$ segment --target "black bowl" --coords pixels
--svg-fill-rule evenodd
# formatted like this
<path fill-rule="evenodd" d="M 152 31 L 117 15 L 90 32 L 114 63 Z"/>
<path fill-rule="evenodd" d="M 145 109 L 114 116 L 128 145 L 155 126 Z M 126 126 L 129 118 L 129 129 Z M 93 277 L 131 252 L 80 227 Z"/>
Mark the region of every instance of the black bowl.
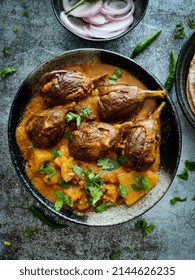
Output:
<path fill-rule="evenodd" d="M 192 126 L 195 127 L 195 115 L 191 109 L 187 98 L 187 93 L 186 89 L 187 79 L 190 63 L 195 53 L 195 31 L 186 41 L 183 46 L 178 57 L 176 71 L 176 91 L 178 100 L 181 108 L 185 116 Z"/>
<path fill-rule="evenodd" d="M 146 12 L 149 0 L 134 0 L 135 5 L 134 20 L 127 30 L 116 36 L 109 38 L 87 38 L 77 34 L 70 30 L 63 22 L 60 18 L 60 13 L 64 10 L 62 4 L 62 0 L 51 0 L 52 5 L 54 13 L 56 17 L 63 27 L 70 31 L 73 34 L 83 39 L 90 41 L 100 42 L 101 41 L 108 41 L 119 38 L 120 37 L 126 34 L 130 31 L 135 27 L 136 27 L 138 23 L 142 20 Z"/>
<path fill-rule="evenodd" d="M 25 171 L 25 162 L 19 148 L 16 143 L 15 132 L 17 126 L 24 111 L 26 105 L 31 97 L 38 90 L 39 79 L 45 72 L 60 68 L 64 66 L 78 65 L 84 63 L 96 61 L 113 65 L 127 70 L 144 83 L 149 89 L 154 90 L 163 88 L 159 81 L 151 74 L 134 61 L 126 57 L 113 52 L 99 49 L 78 49 L 69 51 L 46 62 L 41 65 L 30 74 L 23 82 L 15 96 L 11 108 L 8 125 L 8 132 L 9 146 L 12 160 L 17 173 L 24 184 L 34 197 L 48 209 L 57 215 L 71 221 L 82 224 L 97 226 L 113 225 L 128 221 L 141 215 L 155 205 L 164 195 L 170 186 L 177 171 L 181 152 L 181 133 L 180 122 L 174 104 L 169 96 L 165 97 L 166 105 L 161 114 L 162 130 L 162 137 L 160 149 L 161 157 L 161 161 L 159 173 L 159 183 L 145 196 L 144 200 L 139 201 L 130 207 L 122 206 L 112 208 L 102 213 L 93 213 L 82 215 L 78 215 L 70 211 L 63 209 L 58 212 L 54 209 L 53 204 L 40 194 L 32 184 L 28 178 Z"/>

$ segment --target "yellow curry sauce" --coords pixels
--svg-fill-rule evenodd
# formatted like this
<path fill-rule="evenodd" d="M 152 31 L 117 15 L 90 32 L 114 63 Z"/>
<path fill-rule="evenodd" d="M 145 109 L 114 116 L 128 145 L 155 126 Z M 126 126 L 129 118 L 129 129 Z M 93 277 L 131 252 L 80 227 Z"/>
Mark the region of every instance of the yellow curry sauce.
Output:
<path fill-rule="evenodd" d="M 37 92 L 31 99 L 16 130 L 16 135 L 17 143 L 26 161 L 26 171 L 28 176 L 32 183 L 39 192 L 49 200 L 55 203 L 56 199 L 55 191 L 60 190 L 71 199 L 73 203 L 73 207 L 63 206 L 77 212 L 95 211 L 95 209 L 89 203 L 87 194 L 84 188 L 84 178 L 78 178 L 69 165 L 74 164 L 78 165 L 85 171 L 90 168 L 95 175 L 100 171 L 101 167 L 97 166 L 97 162 L 82 162 L 73 158 L 69 151 L 69 140 L 63 137 L 56 145 L 49 149 L 40 149 L 31 147 L 31 143 L 29 138 L 25 131 L 26 124 L 30 117 L 46 108 L 40 92 Z M 98 204 L 103 203 L 113 203 L 117 205 L 125 204 L 129 206 L 133 204 L 147 193 L 147 191 L 141 190 L 133 190 L 132 185 L 135 181 L 134 176 L 145 176 L 148 180 L 150 184 L 150 189 L 155 186 L 158 180 L 157 172 L 160 160 L 159 149 L 153 166 L 146 171 L 140 172 L 128 169 L 123 165 L 112 171 L 104 171 L 101 176 L 104 180 L 102 188 L 103 194 Z M 108 73 L 104 83 L 108 83 L 108 79 L 116 69 L 117 67 L 97 62 L 63 69 L 70 69 L 83 72 L 91 78 L 106 72 Z M 93 112 L 97 112 L 98 96 L 98 91 L 96 88 L 91 95 L 85 99 L 78 102 L 81 107 L 89 107 Z M 124 82 L 135 85 L 142 89 L 146 89 L 145 85 L 126 70 L 122 70 L 122 75 L 117 82 Z M 156 107 L 156 101 L 152 99 L 147 99 L 137 116 L 138 119 L 147 114 L 147 111 L 153 111 Z M 55 174 L 49 177 L 49 175 L 40 173 L 40 169 L 45 161 L 49 161 L 51 166 L 55 170 Z M 119 193 L 118 189 L 119 185 L 128 186 L 129 192 L 123 198 Z M 58 182 L 62 179 L 66 182 L 70 182 L 70 186 L 66 189 Z M 60 156 L 52 157 L 51 150 L 60 150 Z M 114 157 L 116 158 L 116 154 L 112 151 L 107 156 L 107 158 Z"/>

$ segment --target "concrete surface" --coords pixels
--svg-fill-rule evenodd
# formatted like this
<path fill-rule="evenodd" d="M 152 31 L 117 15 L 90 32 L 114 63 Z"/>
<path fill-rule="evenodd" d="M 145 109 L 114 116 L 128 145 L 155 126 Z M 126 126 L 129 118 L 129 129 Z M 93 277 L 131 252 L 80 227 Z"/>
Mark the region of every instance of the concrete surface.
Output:
<path fill-rule="evenodd" d="M 16 73 L 4 79 L 0 78 L 0 185 L 0 206 L 1 210 L 0 221 L 0 259 L 8 260 L 21 259 L 109 259 L 110 254 L 117 251 L 121 252 L 120 259 L 136 259 L 138 255 L 142 259 L 195 259 L 195 203 L 192 199 L 195 194 L 195 173 L 191 172 L 189 180 L 185 182 L 176 177 L 167 193 L 159 203 L 141 217 L 137 219 L 118 226 L 97 228 L 78 225 L 68 222 L 56 217 L 41 206 L 27 191 L 16 175 L 9 153 L 7 134 L 7 125 L 10 107 L 15 94 L 22 82 L 29 73 L 46 60 L 71 49 L 87 47 L 97 47 L 115 51 L 128 57 L 136 44 L 160 29 L 164 29 L 159 39 L 154 42 L 145 52 L 136 57 L 136 61 L 149 70 L 164 84 L 169 70 L 169 55 L 172 48 L 178 54 L 187 37 L 179 40 L 174 39 L 174 31 L 177 23 L 183 22 L 188 37 L 193 31 L 187 27 L 187 18 L 195 19 L 194 0 L 166 0 L 162 1 L 150 0 L 147 12 L 143 20 L 132 32 L 117 40 L 105 43 L 99 43 L 89 42 L 79 39 L 64 29 L 55 18 L 50 1 L 44 0 L 27 1 L 23 0 L 0 0 L 0 32 L 1 36 L 0 43 L 0 49 L 7 47 L 10 53 L 9 58 L 4 58 L 1 51 L 0 56 L 0 69 L 10 66 L 16 68 Z M 170 94 L 177 106 L 182 126 L 183 144 L 179 173 L 183 170 L 185 160 L 195 160 L 195 129 L 188 123 L 180 109 L 176 97 L 174 86 Z M 36 218 L 29 212 L 16 207 L 25 204 L 38 206 L 52 220 L 59 223 L 65 223 L 69 226 L 65 229 L 52 230 Z M 134 229 L 134 223 L 142 217 L 156 226 L 153 232 L 145 237 Z M 174 206 L 170 205 L 170 199 L 176 196 L 187 197 L 187 201 Z M 23 233 L 35 226 L 39 230 L 34 238 L 26 238 Z M 29 17 L 20 17 L 23 11 L 29 11 Z M 3 246 L 3 241 L 12 241 L 12 246 Z M 11 31 L 16 24 L 19 28 L 18 33 Z M 133 254 L 128 248 L 129 243 L 134 245 Z"/>

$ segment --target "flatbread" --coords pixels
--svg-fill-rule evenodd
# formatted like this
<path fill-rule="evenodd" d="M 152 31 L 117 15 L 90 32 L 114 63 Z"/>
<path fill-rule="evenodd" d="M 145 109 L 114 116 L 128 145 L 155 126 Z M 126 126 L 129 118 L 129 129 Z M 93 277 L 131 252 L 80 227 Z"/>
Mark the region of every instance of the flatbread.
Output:
<path fill-rule="evenodd" d="M 193 113 L 195 114 L 195 53 L 193 57 L 193 58 L 190 64 L 187 80 L 187 96 L 189 104 Z"/>

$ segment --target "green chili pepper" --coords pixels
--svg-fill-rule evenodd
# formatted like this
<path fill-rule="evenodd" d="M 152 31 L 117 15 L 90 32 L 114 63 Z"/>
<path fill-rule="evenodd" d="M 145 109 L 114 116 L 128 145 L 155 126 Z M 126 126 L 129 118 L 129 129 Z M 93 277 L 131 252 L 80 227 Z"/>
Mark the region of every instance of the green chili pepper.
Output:
<path fill-rule="evenodd" d="M 33 215 L 41 221 L 49 226 L 49 227 L 54 228 L 63 228 L 67 227 L 67 225 L 63 225 L 54 223 L 49 220 L 39 209 L 33 206 L 21 206 L 18 208 L 26 209 L 30 211 L 30 212 L 34 214 Z"/>
<path fill-rule="evenodd" d="M 172 49 L 170 57 L 171 60 L 170 63 L 170 71 L 166 81 L 164 87 L 168 92 L 170 91 L 173 85 L 175 79 L 176 65 L 177 60 L 176 57 L 175 53 Z"/>
<path fill-rule="evenodd" d="M 136 46 L 133 51 L 130 57 L 130 58 L 134 58 L 136 56 L 141 52 L 149 45 L 152 44 L 150 43 L 156 39 L 154 38 L 157 38 L 160 34 L 162 30 L 161 30 L 157 32 L 150 37 L 146 39 Z"/>

